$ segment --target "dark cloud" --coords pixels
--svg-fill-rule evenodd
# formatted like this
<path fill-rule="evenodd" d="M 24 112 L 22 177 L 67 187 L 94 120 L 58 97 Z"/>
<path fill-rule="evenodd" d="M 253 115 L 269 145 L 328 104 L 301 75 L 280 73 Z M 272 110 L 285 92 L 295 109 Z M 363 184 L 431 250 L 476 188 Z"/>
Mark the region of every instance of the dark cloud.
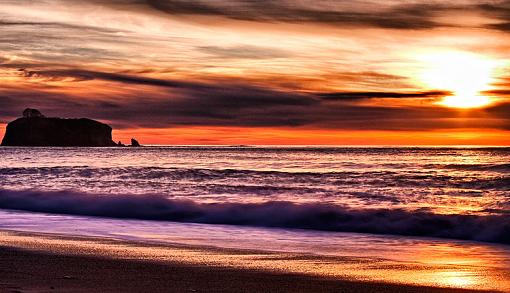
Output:
<path fill-rule="evenodd" d="M 494 29 L 502 31 L 510 31 L 510 22 L 499 22 L 501 23 L 491 24 L 487 25 L 488 28 Z"/>
<path fill-rule="evenodd" d="M 156 97 L 151 97 L 151 91 L 135 90 L 129 96 L 113 98 L 109 101 L 89 99 L 81 99 L 65 97 L 56 98 L 46 93 L 21 91 L 8 93 L 4 91 L 4 95 L 11 97 L 0 102 L 0 117 L 16 116 L 21 108 L 36 105 L 54 112 L 62 111 L 66 115 L 87 115 L 116 122 L 118 126 L 129 127 L 134 125 L 150 127 L 164 127 L 177 124 L 184 125 L 243 125 L 264 126 L 285 125 L 289 126 L 300 125 L 306 122 L 298 117 L 287 118 L 285 114 L 289 112 L 300 112 L 294 108 L 304 108 L 319 103 L 313 96 L 295 93 L 289 93 L 233 82 L 229 84 L 221 83 L 213 84 L 186 81 L 157 79 L 130 75 L 80 70 L 59 70 L 31 71 L 23 68 L 20 72 L 27 78 L 45 78 L 51 80 L 72 78 L 75 82 L 96 79 L 133 85 L 154 86 L 164 88 L 164 92 L 157 90 Z M 75 101 L 74 105 L 67 104 L 65 108 L 60 106 L 60 101 Z M 78 103 L 80 111 L 73 110 L 69 113 L 69 106 L 73 109 L 77 109 Z"/>
<path fill-rule="evenodd" d="M 493 1 L 482 3 L 480 3 L 473 8 L 479 11 L 494 20 L 499 21 L 498 23 L 491 23 L 486 26 L 488 28 L 508 32 L 506 31 L 510 31 L 510 0 L 501 0 L 499 1 Z"/>
<path fill-rule="evenodd" d="M 40 22 L 33 22 L 15 21 L 10 21 L 0 20 L 0 27 L 5 26 L 19 26 L 30 25 L 28 26 L 37 25 L 45 25 L 48 23 Z"/>
<path fill-rule="evenodd" d="M 491 96 L 501 98 L 510 98 L 510 77 L 506 76 L 504 76 L 499 78 L 496 82 L 492 84 L 493 88 L 493 89 L 482 92 L 482 94 L 489 96 Z"/>
<path fill-rule="evenodd" d="M 413 100 L 426 98 L 435 99 L 447 93 L 439 91 L 409 93 L 389 92 L 360 92 L 306 93 L 295 91 L 284 91 L 260 87 L 233 81 L 225 81 L 214 83 L 149 78 L 141 76 L 81 70 L 22 71 L 29 78 L 36 76 L 50 78 L 73 78 L 84 81 L 93 79 L 132 85 L 125 96 L 76 97 L 60 94 L 56 95 L 37 89 L 0 90 L 0 117 L 4 122 L 18 116 L 25 107 L 40 108 L 47 116 L 89 117 L 109 122 L 116 128 L 132 128 L 136 127 L 163 128 L 180 125 L 209 126 L 286 127 L 302 127 L 357 130 L 416 130 L 474 128 L 488 128 L 509 129 L 508 106 L 500 106 L 485 110 L 477 110 L 461 113 L 453 109 L 435 106 L 431 103 L 418 106 L 374 105 L 358 103 L 360 99 L 396 98 Z M 146 86 L 157 87 L 152 90 Z"/>
<path fill-rule="evenodd" d="M 40 29 L 57 28 L 75 29 L 81 31 L 93 32 L 106 33 L 115 33 L 122 32 L 122 30 L 115 30 L 104 28 L 92 26 L 74 25 L 66 23 L 52 22 L 47 22 L 25 21 L 16 21 L 0 20 L 0 28 L 3 27 L 15 26 L 24 27 L 35 27 Z"/>
<path fill-rule="evenodd" d="M 499 102 L 493 106 L 484 109 L 484 111 L 488 113 L 488 116 L 492 119 L 500 119 L 508 122 L 501 126 L 503 129 L 510 130 L 510 115 L 509 117 L 510 109 L 510 77 L 506 76 L 499 79 L 499 81 L 493 85 L 494 89 L 482 92 L 484 95 L 498 98 Z"/>
<path fill-rule="evenodd" d="M 508 129 L 510 122 L 509 118 L 502 115 L 507 108 L 496 108 L 489 112 L 482 112 L 460 113 L 454 109 L 434 107 L 414 107 L 370 106 L 342 103 L 337 101 L 331 102 L 318 102 L 305 97 L 303 105 L 289 105 L 287 95 L 272 95 L 271 100 L 254 94 L 244 93 L 236 99 L 217 92 L 199 97 L 192 96 L 178 99 L 168 99 L 138 100 L 127 103 L 119 102 L 115 108 L 99 110 L 105 118 L 120 122 L 127 127 L 169 127 L 178 125 L 271 127 L 308 127 L 326 129 L 361 130 L 418 130 L 472 128 L 491 128 Z M 96 109 L 95 115 L 99 114 Z"/>
<path fill-rule="evenodd" d="M 404 4 L 387 7 L 374 3 L 369 4 L 358 1 L 351 3 L 344 3 L 337 1 L 325 0 L 314 2 L 314 6 L 304 2 L 295 2 L 279 0 L 256 0 L 211 1 L 163 0 L 124 0 L 108 1 L 96 0 L 95 2 L 111 5 L 144 5 L 158 11 L 173 15 L 188 15 L 217 16 L 237 20 L 267 22 L 312 23 L 318 23 L 348 26 L 377 27 L 395 29 L 423 29 L 436 27 L 442 25 L 434 21 L 435 14 L 441 11 L 439 4 Z"/>
<path fill-rule="evenodd" d="M 383 3 L 357 0 L 350 1 L 318 0 L 311 4 L 306 1 L 266 0 L 242 0 L 218 1 L 198 0 L 194 1 L 182 0 L 90 0 L 87 2 L 121 9 L 143 11 L 144 8 L 170 15 L 181 16 L 213 16 L 236 20 L 260 22 L 309 23 L 326 24 L 349 27 L 372 27 L 392 29 L 427 29 L 452 25 L 438 20 L 438 16 L 444 16 L 450 13 L 479 12 L 501 23 L 490 23 L 485 27 L 507 31 L 510 27 L 510 0 L 488 1 L 476 1 L 464 3 L 444 2 L 436 2 L 432 3 L 426 1 L 410 3 L 405 1 L 388 4 Z M 110 33 L 114 31 L 97 27 L 82 27 L 59 23 L 45 22 L 33 22 L 0 20 L 0 26 L 20 26 L 63 27 L 86 30 L 98 30 L 105 33 Z M 69 3 L 83 4 L 83 1 L 69 0 Z"/>
<path fill-rule="evenodd" d="M 143 85 L 167 87 L 175 88 L 178 87 L 200 87 L 201 85 L 197 83 L 192 83 L 188 82 L 158 79 L 123 74 L 94 71 L 69 69 L 57 70 L 30 70 L 22 68 L 20 70 L 26 78 L 35 77 L 45 78 L 51 80 L 61 80 L 71 78 L 77 81 L 81 81 L 97 79 L 123 83 Z"/>
<path fill-rule="evenodd" d="M 505 97 L 510 97 L 510 88 L 508 89 L 497 89 L 485 91 L 484 90 L 483 94 L 492 96 Z"/>
<path fill-rule="evenodd" d="M 372 27 L 392 29 L 427 29 L 439 27 L 451 26 L 451 24 L 440 22 L 438 16 L 471 12 L 479 12 L 498 22 L 485 25 L 486 28 L 506 31 L 510 30 L 510 0 L 482 1 L 476 1 L 464 3 L 445 2 L 441 3 L 435 2 L 407 3 L 403 1 L 387 7 L 381 3 L 361 1 L 351 1 L 347 4 L 341 1 L 323 0 L 315 1 L 313 6 L 304 2 L 277 0 L 255 0 L 214 1 L 158 0 L 118 0 L 108 3 L 123 4 L 133 4 L 144 5 L 161 12 L 173 15 L 190 15 L 215 16 L 238 20 L 264 22 L 315 23 L 352 27 Z"/>
<path fill-rule="evenodd" d="M 451 95 L 453 93 L 446 91 L 427 91 L 423 92 L 409 92 L 405 93 L 395 92 L 344 92 L 324 93 L 320 93 L 316 95 L 325 100 L 356 100 L 360 99 L 381 98 L 435 98 L 447 96 Z"/>
<path fill-rule="evenodd" d="M 307 105 L 317 102 L 313 98 L 300 94 L 286 93 L 259 87 L 233 82 L 226 84 L 219 83 L 213 84 L 209 83 L 177 80 L 151 78 L 126 74 L 81 70 L 47 70 L 33 71 L 25 69 L 20 69 L 23 75 L 28 78 L 35 77 L 40 77 L 52 80 L 57 79 L 67 79 L 71 78 L 77 81 L 83 81 L 95 79 L 137 85 L 141 85 L 162 87 L 171 89 L 176 96 L 187 97 L 216 97 L 222 99 L 221 104 L 227 109 L 232 106 L 239 107 L 261 105 Z M 202 101 L 198 100 L 193 103 L 201 104 Z"/>
<path fill-rule="evenodd" d="M 451 109 L 432 107 L 394 107 L 349 105 L 336 102 L 320 103 L 312 103 L 308 105 L 287 105 L 284 97 L 274 96 L 271 101 L 255 96 L 245 96 L 235 100 L 217 93 L 208 96 L 171 99 L 127 98 L 107 101 L 97 100 L 84 101 L 77 103 L 64 97 L 50 98 L 36 93 L 30 98 L 26 93 L 15 98 L 2 99 L 0 115 L 4 122 L 18 116 L 25 106 L 39 108 L 49 116 L 80 117 L 89 117 L 109 122 L 117 129 L 142 127 L 153 128 L 164 128 L 178 126 L 233 126 L 256 127 L 306 127 L 326 129 L 359 130 L 418 130 L 472 128 L 487 128 L 510 129 L 510 122 L 507 116 L 508 106 L 491 109 L 489 113 L 493 117 L 488 120 L 489 115 L 462 115 Z"/>
<path fill-rule="evenodd" d="M 510 119 L 508 113 L 510 113 L 510 103 L 502 103 L 495 106 L 488 108 L 484 110 L 490 115 L 487 115 L 493 119 L 498 119 L 506 122 L 500 126 L 500 127 L 506 130 L 510 130 Z"/>

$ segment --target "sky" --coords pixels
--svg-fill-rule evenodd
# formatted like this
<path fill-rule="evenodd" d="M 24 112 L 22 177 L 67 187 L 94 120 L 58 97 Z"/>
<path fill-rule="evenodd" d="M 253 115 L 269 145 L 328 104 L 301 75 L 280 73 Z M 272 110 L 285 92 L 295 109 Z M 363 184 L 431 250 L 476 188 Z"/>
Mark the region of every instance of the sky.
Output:
<path fill-rule="evenodd" d="M 322 0 L 197 0 L 0 0 L 0 136 L 8 122 L 19 117 L 26 107 L 37 108 L 47 116 L 76 118 L 87 117 L 107 123 L 114 128 L 113 138 L 127 143 L 132 136 L 145 144 L 207 144 L 392 145 L 510 145 L 510 1 L 430 1 L 360 0 L 344 1 Z"/>

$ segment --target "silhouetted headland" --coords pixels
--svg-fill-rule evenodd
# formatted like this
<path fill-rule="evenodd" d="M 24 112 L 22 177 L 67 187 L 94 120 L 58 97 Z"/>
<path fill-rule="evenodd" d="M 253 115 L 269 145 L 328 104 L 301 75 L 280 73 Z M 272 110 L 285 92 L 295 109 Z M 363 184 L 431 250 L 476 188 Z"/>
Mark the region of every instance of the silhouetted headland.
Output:
<path fill-rule="evenodd" d="M 93 120 L 85 118 L 74 119 L 54 118 L 47 118 L 39 110 L 27 108 L 23 113 L 23 117 L 10 122 L 7 126 L 5 135 L 2 141 L 2 146 L 49 146 L 72 147 L 111 147 L 119 145 L 112 140 L 112 129 L 109 125 Z"/>

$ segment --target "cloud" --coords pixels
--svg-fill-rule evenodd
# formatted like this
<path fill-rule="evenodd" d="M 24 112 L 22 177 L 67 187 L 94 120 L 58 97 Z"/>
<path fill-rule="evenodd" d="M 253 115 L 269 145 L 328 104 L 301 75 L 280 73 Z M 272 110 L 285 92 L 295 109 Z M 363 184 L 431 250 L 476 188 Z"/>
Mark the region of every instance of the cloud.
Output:
<path fill-rule="evenodd" d="M 412 98 L 416 99 L 421 98 L 436 98 L 448 96 L 453 93 L 446 91 L 425 91 L 423 92 L 404 92 L 406 93 L 398 92 L 342 92 L 324 93 L 320 93 L 316 95 L 325 100 L 356 100 L 360 99 L 383 98 Z"/>
<path fill-rule="evenodd" d="M 505 97 L 510 97 L 510 88 L 508 89 L 497 89 L 485 91 L 484 90 L 483 94 L 492 96 Z"/>
<path fill-rule="evenodd" d="M 434 6 L 425 4 L 417 5 L 404 4 L 393 7 L 385 7 L 376 3 L 365 5 L 360 1 L 354 1 L 348 5 L 340 4 L 336 1 L 315 1 L 313 6 L 303 2 L 276 0 L 246 1 L 241 0 L 231 1 L 200 1 L 168 0 L 164 1 L 156 0 L 142 0 L 137 1 L 163 13 L 175 15 L 192 15 L 215 16 L 238 20 L 265 22 L 316 23 L 332 24 L 346 26 L 377 27 L 395 29 L 419 29 L 432 28 L 439 25 L 433 19 L 435 11 Z"/>
<path fill-rule="evenodd" d="M 202 46 L 198 47 L 198 50 L 205 53 L 213 56 L 217 58 L 226 59 L 260 59 L 283 58 L 288 57 L 292 54 L 284 50 L 266 47 L 254 46 L 243 45 L 241 46 L 226 47 L 214 46 Z"/>
<path fill-rule="evenodd" d="M 411 30 L 419 30 L 454 26 L 446 21 L 441 21 L 439 17 L 454 14 L 475 12 L 486 16 L 492 20 L 482 27 L 504 31 L 510 31 L 510 0 L 482 1 L 465 1 L 461 3 L 438 1 L 389 2 L 381 1 L 344 1 L 322 0 L 315 1 L 313 5 L 305 1 L 271 0 L 248 1 L 250 0 L 212 1 L 200 0 L 196 1 L 176 0 L 120 0 L 112 1 L 96 0 L 96 3 L 107 3 L 107 5 L 121 5 L 126 6 L 143 5 L 157 11 L 172 15 L 213 16 L 236 20 L 259 22 L 310 23 L 325 24 L 343 27 L 357 27 L 364 28 L 371 27 L 388 29 Z M 473 25 L 465 24 L 467 28 Z"/>
<path fill-rule="evenodd" d="M 175 80 L 151 78 L 142 76 L 74 69 L 76 70 L 53 70 L 23 71 L 26 78 L 73 79 L 77 83 L 86 83 L 91 80 L 105 83 L 102 87 L 113 87 L 112 82 L 130 85 L 124 94 L 117 93 L 95 97 L 91 95 L 77 97 L 72 94 L 53 94 L 47 91 L 27 88 L 0 90 L 0 118 L 5 121 L 18 116 L 25 106 L 39 108 L 48 116 L 89 117 L 109 122 L 116 128 L 162 128 L 178 126 L 226 126 L 259 127 L 302 127 L 322 129 L 361 130 L 418 130 L 472 128 L 488 128 L 507 129 L 510 124 L 508 117 L 504 116 L 502 108 L 492 109 L 488 111 L 474 111 L 466 114 L 450 109 L 436 106 L 431 103 L 412 105 L 414 100 L 431 99 L 439 98 L 448 93 L 439 91 L 411 92 L 347 92 L 315 93 L 290 90 L 280 90 L 243 83 L 235 80 L 225 80 L 213 83 L 188 80 Z M 409 100 L 404 107 L 390 103 L 383 105 L 363 102 L 364 99 L 396 98 Z"/>
<path fill-rule="evenodd" d="M 48 22 L 26 21 L 16 21 L 0 20 L 0 27 L 5 26 L 30 27 L 34 27 L 40 29 L 47 29 L 51 28 L 56 29 L 63 29 L 61 28 L 70 29 L 74 29 L 80 31 L 94 32 L 103 33 L 117 33 L 121 30 L 116 30 L 104 28 L 93 26 L 79 25 L 75 25 L 67 23 L 53 22 Z"/>
<path fill-rule="evenodd" d="M 45 78 L 51 80 L 62 80 L 71 78 L 75 81 L 85 81 L 94 79 L 136 85 L 153 86 L 167 88 L 171 89 L 176 96 L 191 97 L 197 98 L 210 97 L 221 99 L 224 106 L 228 108 L 230 106 L 242 107 L 247 106 L 255 106 L 258 102 L 262 105 L 270 105 L 274 104 L 283 105 L 307 105 L 317 102 L 311 97 L 303 94 L 293 93 L 287 93 L 232 81 L 226 84 L 219 82 L 214 84 L 202 82 L 152 78 L 126 74 L 84 70 L 34 70 L 20 69 L 24 77 L 31 78 L 35 77 L 40 78 Z M 200 100 L 195 102 L 200 104 Z"/>
<path fill-rule="evenodd" d="M 484 3 L 480 3 L 473 8 L 479 11 L 489 17 L 493 22 L 486 25 L 486 27 L 490 29 L 494 29 L 507 32 L 510 31 L 510 0 L 499 0 L 497 1 L 489 1 Z M 493 24 L 494 20 L 499 22 Z"/>
<path fill-rule="evenodd" d="M 51 80 L 62 80 L 70 78 L 74 79 L 76 81 L 81 81 L 98 79 L 103 80 L 124 83 L 142 85 L 157 86 L 174 88 L 181 87 L 198 87 L 202 86 L 206 87 L 208 86 L 197 83 L 159 79 L 124 74 L 85 70 L 73 69 L 49 70 L 29 70 L 23 68 L 19 70 L 23 72 L 23 76 L 29 78 L 35 77 L 39 78 L 43 78 Z"/>
<path fill-rule="evenodd" d="M 486 108 L 485 110 L 491 118 L 496 119 L 500 119 L 506 121 L 506 123 L 502 125 L 502 129 L 510 130 L 510 120 L 508 114 L 510 111 L 510 77 L 506 76 L 502 76 L 494 85 L 494 89 L 482 92 L 482 94 L 492 97 L 498 98 L 499 102 L 493 106 Z"/>
<path fill-rule="evenodd" d="M 38 24 L 26 25 L 11 25 L 7 28 L 3 28 L 0 23 L 0 52 L 9 54 L 35 61 L 51 63 L 75 63 L 90 62 L 91 60 L 102 61 L 117 60 L 123 57 L 122 55 L 109 49 L 106 44 L 125 44 L 134 41 L 119 37 L 113 32 L 107 30 L 76 26 L 70 26 L 62 24 L 46 24 L 42 26 Z M 97 44 L 104 44 L 98 48 Z"/>

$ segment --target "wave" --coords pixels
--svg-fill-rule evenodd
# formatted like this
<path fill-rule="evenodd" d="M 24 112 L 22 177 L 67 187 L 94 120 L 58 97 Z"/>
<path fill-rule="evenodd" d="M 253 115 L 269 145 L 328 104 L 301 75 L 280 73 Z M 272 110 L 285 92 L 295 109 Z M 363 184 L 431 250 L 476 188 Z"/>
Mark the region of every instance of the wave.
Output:
<path fill-rule="evenodd" d="M 330 231 L 434 237 L 510 244 L 510 214 L 484 216 L 462 215 L 440 215 L 425 211 L 408 211 L 400 209 L 367 209 L 359 210 L 321 203 L 313 203 L 300 204 L 288 202 L 276 201 L 261 203 L 199 203 L 189 200 L 177 200 L 157 195 L 147 195 L 141 196 L 124 194 L 110 195 L 87 194 L 69 191 L 53 192 L 0 190 L 0 208 L 36 212 L 116 218 L 218 224 L 307 229 Z"/>
<path fill-rule="evenodd" d="M 135 167 L 103 168 L 82 166 L 68 167 L 22 167 L 0 168 L 0 185 L 9 178 L 18 179 L 29 175 L 31 180 L 43 177 L 45 181 L 66 178 L 71 178 L 77 181 L 101 178 L 109 178 L 113 180 L 155 182 L 171 182 L 178 183 L 184 181 L 186 186 L 189 185 L 189 181 L 202 182 L 213 182 L 217 183 L 227 179 L 231 182 L 235 182 L 239 186 L 246 186 L 249 192 L 253 191 L 254 186 L 267 186 L 275 182 L 279 183 L 279 190 L 290 188 L 296 183 L 300 183 L 315 187 L 328 185 L 333 186 L 351 186 L 358 185 L 378 187 L 396 186 L 410 188 L 419 187 L 455 188 L 506 191 L 510 190 L 510 175 L 502 174 L 488 176 L 453 174 L 439 174 L 425 170 L 416 172 L 394 171 L 387 170 L 381 171 L 370 170 L 362 171 L 314 172 L 293 172 L 269 170 L 229 169 L 183 168 Z M 484 171 L 482 170 L 498 170 L 503 173 L 504 168 L 510 168 L 510 164 L 492 165 L 460 165 L 446 165 L 450 169 Z M 264 191 L 268 188 L 260 188 Z"/>
<path fill-rule="evenodd" d="M 102 173 L 107 174 L 133 176 L 134 178 L 153 179 L 164 178 L 170 176 L 212 178 L 231 177 L 270 176 L 293 177 L 299 176 L 303 177 L 312 178 L 318 177 L 322 178 L 327 177 L 333 178 L 352 177 L 375 176 L 397 176 L 418 177 L 422 178 L 429 177 L 436 177 L 439 175 L 430 173 L 430 169 L 437 170 L 484 171 L 502 172 L 503 173 L 510 172 L 510 164 L 429 164 L 423 165 L 422 171 L 410 171 L 406 173 L 402 171 L 411 166 L 403 164 L 394 164 L 389 163 L 380 165 L 384 167 L 391 167 L 391 170 L 375 170 L 368 168 L 355 169 L 336 171 L 329 170 L 300 171 L 276 170 L 236 169 L 231 168 L 221 169 L 197 168 L 177 168 L 173 167 L 169 168 L 153 167 L 115 167 L 117 168 L 103 167 L 73 166 L 35 167 L 14 167 L 0 168 L 0 175 L 27 175 L 34 174 L 55 175 L 70 174 L 87 177 L 94 173 Z M 364 167 L 373 165 L 360 165 Z"/>
<path fill-rule="evenodd" d="M 503 173 L 510 172 L 510 164 L 449 164 L 444 166 L 445 168 L 450 169 L 458 170 L 471 171 L 484 171 L 501 172 Z M 439 165 L 435 165 L 433 166 L 437 166 Z"/>
<path fill-rule="evenodd" d="M 173 167 L 169 168 L 153 167 L 118 167 L 114 168 L 106 167 L 101 168 L 84 166 L 69 166 L 59 167 L 14 167 L 0 168 L 0 174 L 5 175 L 32 174 L 57 175 L 71 173 L 78 175 L 87 176 L 94 172 L 99 173 L 126 174 L 143 178 L 152 178 L 156 179 L 166 177 L 172 175 L 191 176 L 196 177 L 215 177 L 238 176 L 268 175 L 291 176 L 314 176 L 355 175 L 360 175 L 373 173 L 376 174 L 397 174 L 397 172 L 387 171 L 341 171 L 337 172 L 333 171 L 306 171 L 308 172 L 296 171 L 266 170 L 238 169 L 231 169 L 187 168 L 177 168 Z"/>

